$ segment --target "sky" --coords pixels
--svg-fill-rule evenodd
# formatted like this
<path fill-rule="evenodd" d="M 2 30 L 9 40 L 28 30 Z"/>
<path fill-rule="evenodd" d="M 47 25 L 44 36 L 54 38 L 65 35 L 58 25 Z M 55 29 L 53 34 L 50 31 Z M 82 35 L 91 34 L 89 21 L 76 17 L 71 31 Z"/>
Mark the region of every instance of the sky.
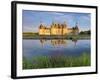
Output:
<path fill-rule="evenodd" d="M 66 22 L 66 23 L 69 27 L 70 28 L 75 26 L 77 22 L 80 30 L 80 31 L 89 30 L 91 27 L 91 14 L 89 13 L 85 13 L 71 12 L 58 12 L 44 11 L 39 11 L 27 10 L 23 10 L 22 15 L 22 28 L 23 32 L 38 32 L 38 28 L 41 23 L 47 26 L 47 27 L 51 27 L 49 26 L 53 23 L 51 22 L 62 23 Z"/>

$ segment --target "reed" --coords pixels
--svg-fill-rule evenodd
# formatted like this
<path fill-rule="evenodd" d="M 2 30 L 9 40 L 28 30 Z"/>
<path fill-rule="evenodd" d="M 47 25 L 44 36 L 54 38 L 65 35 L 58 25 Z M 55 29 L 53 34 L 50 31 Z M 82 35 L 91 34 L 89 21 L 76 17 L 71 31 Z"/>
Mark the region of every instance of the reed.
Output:
<path fill-rule="evenodd" d="M 51 56 L 40 56 L 30 59 L 32 60 L 26 59 L 24 56 L 23 61 L 23 69 L 34 69 L 47 68 L 51 68 L 66 67 L 75 67 L 86 66 L 90 66 L 91 64 L 91 59 L 89 54 L 85 53 L 82 54 L 82 55 L 75 57 L 77 56 L 55 56 L 57 57 Z"/>

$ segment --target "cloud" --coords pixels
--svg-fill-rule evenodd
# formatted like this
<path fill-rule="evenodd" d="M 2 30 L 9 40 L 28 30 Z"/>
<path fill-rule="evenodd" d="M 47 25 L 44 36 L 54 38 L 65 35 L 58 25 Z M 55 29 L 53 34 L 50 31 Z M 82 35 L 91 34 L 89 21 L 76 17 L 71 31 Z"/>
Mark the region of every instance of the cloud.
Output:
<path fill-rule="evenodd" d="M 56 16 L 63 16 L 65 14 L 57 12 L 51 12 L 53 13 L 49 13 L 52 14 Z"/>
<path fill-rule="evenodd" d="M 22 30 L 24 32 L 37 32 L 38 30 L 38 28 L 33 26 L 24 26 Z"/>

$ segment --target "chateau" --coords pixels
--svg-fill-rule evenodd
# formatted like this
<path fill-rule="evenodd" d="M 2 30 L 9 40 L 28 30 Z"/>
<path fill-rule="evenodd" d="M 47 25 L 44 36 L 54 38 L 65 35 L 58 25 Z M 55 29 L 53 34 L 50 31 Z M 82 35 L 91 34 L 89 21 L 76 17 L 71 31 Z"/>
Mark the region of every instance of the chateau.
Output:
<path fill-rule="evenodd" d="M 46 26 L 42 24 L 40 24 L 39 29 L 39 35 L 61 35 L 74 34 L 78 34 L 79 33 L 79 29 L 77 23 L 76 24 L 74 27 L 70 28 L 68 28 L 68 25 L 64 22 L 63 24 L 55 23 L 53 22 L 49 28 Z"/>

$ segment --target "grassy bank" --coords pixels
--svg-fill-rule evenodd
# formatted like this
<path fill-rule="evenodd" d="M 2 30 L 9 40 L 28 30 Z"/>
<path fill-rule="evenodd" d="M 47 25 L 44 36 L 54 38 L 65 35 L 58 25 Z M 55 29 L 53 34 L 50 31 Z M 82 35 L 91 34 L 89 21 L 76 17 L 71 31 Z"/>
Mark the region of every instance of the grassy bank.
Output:
<path fill-rule="evenodd" d="M 89 54 L 83 53 L 83 54 L 77 57 L 73 56 L 55 56 L 57 57 L 51 56 L 40 56 L 33 58 L 30 60 L 29 60 L 24 57 L 23 60 L 23 69 L 31 69 L 46 68 L 50 68 L 65 67 L 73 67 L 86 66 L 90 66 L 91 62 L 89 61 L 91 61 L 90 56 Z"/>
<path fill-rule="evenodd" d="M 38 35 L 34 35 L 32 34 L 30 35 L 23 35 L 23 39 L 62 39 L 60 38 L 65 39 L 90 39 L 90 35 L 66 35 L 62 36 L 61 34 L 61 36 L 57 35 L 49 35 L 51 36 L 47 35 L 48 36 L 44 35 L 45 36 L 41 35 L 43 36 Z"/>

